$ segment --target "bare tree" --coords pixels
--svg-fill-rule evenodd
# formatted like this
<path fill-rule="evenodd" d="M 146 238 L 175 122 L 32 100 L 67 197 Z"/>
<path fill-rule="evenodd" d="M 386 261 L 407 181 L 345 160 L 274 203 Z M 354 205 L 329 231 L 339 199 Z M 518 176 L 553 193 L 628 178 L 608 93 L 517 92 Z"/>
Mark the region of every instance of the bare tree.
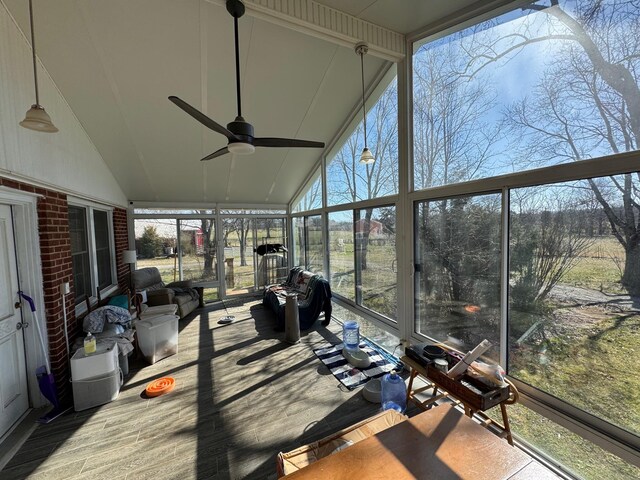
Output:
<path fill-rule="evenodd" d="M 557 0 L 537 2 L 524 9 L 544 15 L 532 15 L 519 32 L 504 36 L 477 35 L 469 46 L 469 61 L 462 73 L 472 78 L 489 65 L 506 60 L 531 45 L 553 41 L 553 63 L 547 65 L 545 73 L 527 98 L 508 108 L 505 113 L 515 137 L 523 139 L 520 158 L 529 163 L 549 164 L 554 162 L 575 161 L 601 155 L 639 149 L 640 138 L 640 6 L 636 0 L 577 1 L 573 12 L 566 11 Z M 612 177 L 606 181 L 588 180 L 592 193 L 604 211 L 613 235 L 625 250 L 625 263 L 622 284 L 631 295 L 640 295 L 640 172 Z"/>
<path fill-rule="evenodd" d="M 475 179 L 487 169 L 494 155 L 493 148 L 497 141 L 499 131 L 497 127 L 490 128 L 483 119 L 495 101 L 495 95 L 489 89 L 489 82 L 478 73 L 474 78 L 459 72 L 466 57 L 458 42 L 451 41 L 447 43 L 426 44 L 414 57 L 414 183 L 418 189 Z"/>

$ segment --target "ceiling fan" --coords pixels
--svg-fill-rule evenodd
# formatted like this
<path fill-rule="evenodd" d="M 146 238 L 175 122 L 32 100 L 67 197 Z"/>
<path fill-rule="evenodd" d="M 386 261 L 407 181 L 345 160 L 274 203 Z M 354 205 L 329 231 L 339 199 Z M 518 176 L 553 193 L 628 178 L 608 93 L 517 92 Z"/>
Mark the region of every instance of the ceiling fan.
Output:
<path fill-rule="evenodd" d="M 239 0 L 226 0 L 226 9 L 234 19 L 235 53 L 237 112 L 235 120 L 227 124 L 226 128 L 216 122 L 195 108 L 176 96 L 168 96 L 169 100 L 208 128 L 227 137 L 228 145 L 201 159 L 202 162 L 230 153 L 245 155 L 253 153 L 256 147 L 299 147 L 324 148 L 325 144 L 321 142 L 273 137 L 261 138 L 254 137 L 254 130 L 252 125 L 244 120 L 241 111 L 241 104 L 238 31 L 238 20 L 245 12 L 245 5 Z"/>

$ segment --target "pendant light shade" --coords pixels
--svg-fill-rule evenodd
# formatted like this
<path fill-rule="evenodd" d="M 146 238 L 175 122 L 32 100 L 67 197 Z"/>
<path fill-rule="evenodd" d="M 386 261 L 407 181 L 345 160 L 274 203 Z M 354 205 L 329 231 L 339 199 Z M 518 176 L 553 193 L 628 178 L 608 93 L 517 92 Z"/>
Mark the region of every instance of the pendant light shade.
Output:
<path fill-rule="evenodd" d="M 52 122 L 49 115 L 48 115 L 43 107 L 35 103 L 27 112 L 24 120 L 19 123 L 22 127 L 37 131 L 50 133 L 54 133 L 59 131 Z"/>
<path fill-rule="evenodd" d="M 35 93 L 36 101 L 27 112 L 24 120 L 19 123 L 22 127 L 41 132 L 52 133 L 58 132 L 58 128 L 52 123 L 51 119 L 44 109 L 39 103 L 39 95 L 37 75 L 37 68 L 35 44 L 35 38 L 33 16 L 32 0 L 29 0 L 29 9 L 31 36 L 32 56 L 34 76 Z"/>
<path fill-rule="evenodd" d="M 365 97 L 364 74 L 363 57 L 368 51 L 368 45 L 365 43 L 358 43 L 355 48 L 355 52 L 360 56 L 361 64 L 361 73 L 362 95 L 363 122 L 364 130 L 364 147 L 359 162 L 362 164 L 372 164 L 375 162 L 375 158 L 367 146 L 367 135 L 366 116 Z"/>
<path fill-rule="evenodd" d="M 363 164 L 371 164 L 375 162 L 375 159 L 372 153 L 368 148 L 369 147 L 364 147 L 359 161 Z"/>

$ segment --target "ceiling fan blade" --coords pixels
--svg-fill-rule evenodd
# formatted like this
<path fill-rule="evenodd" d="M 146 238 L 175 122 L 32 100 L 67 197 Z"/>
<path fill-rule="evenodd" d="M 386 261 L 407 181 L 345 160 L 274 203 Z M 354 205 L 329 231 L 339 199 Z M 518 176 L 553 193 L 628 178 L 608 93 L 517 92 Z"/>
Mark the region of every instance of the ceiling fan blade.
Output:
<path fill-rule="evenodd" d="M 168 99 L 184 111 L 204 125 L 214 131 L 223 135 L 230 140 L 238 141 L 238 138 L 226 128 L 220 125 L 216 122 L 195 108 L 176 96 L 169 96 Z"/>
<path fill-rule="evenodd" d="M 223 147 L 207 156 L 201 159 L 201 161 L 205 161 L 224 155 L 224 154 L 229 153 L 228 147 Z"/>
<path fill-rule="evenodd" d="M 304 140 L 281 138 L 253 138 L 253 145 L 257 147 L 297 147 L 320 148 L 324 148 L 325 145 L 324 142 L 320 142 Z"/>

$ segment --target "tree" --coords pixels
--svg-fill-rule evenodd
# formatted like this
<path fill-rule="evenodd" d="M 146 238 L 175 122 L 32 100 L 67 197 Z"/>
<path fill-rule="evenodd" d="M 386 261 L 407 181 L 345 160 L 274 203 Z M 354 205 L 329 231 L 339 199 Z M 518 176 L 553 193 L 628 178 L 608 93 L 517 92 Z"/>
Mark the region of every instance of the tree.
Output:
<path fill-rule="evenodd" d="M 636 0 L 576 1 L 574 13 L 566 10 L 558 0 L 533 3 L 524 9 L 541 14 L 532 16 L 516 34 L 498 36 L 478 36 L 469 49 L 470 57 L 464 73 L 472 77 L 488 65 L 508 59 L 533 44 L 552 41 L 555 46 L 553 60 L 529 96 L 508 108 L 504 115 L 515 137 L 523 140 L 519 153 L 522 160 L 542 164 L 553 162 L 576 161 L 605 154 L 636 150 L 640 145 L 640 8 Z M 613 177 L 607 180 L 588 179 L 589 186 L 605 214 L 613 235 L 624 248 L 625 260 L 622 284 L 631 295 L 640 295 L 640 174 L 636 172 Z"/>
<path fill-rule="evenodd" d="M 471 77 L 461 73 L 467 58 L 457 39 L 459 34 L 449 41 L 423 45 L 414 56 L 414 153 L 414 183 L 417 189 L 422 189 L 470 180 L 484 173 L 494 156 L 493 148 L 499 140 L 499 129 L 488 125 L 484 118 L 495 102 L 495 95 L 489 88 L 490 83 L 479 73 Z"/>
<path fill-rule="evenodd" d="M 214 262 L 216 251 L 216 247 L 215 238 L 213 234 L 214 230 L 215 218 L 203 218 L 200 219 L 201 225 L 201 230 L 203 242 L 203 250 L 204 264 L 202 274 L 202 279 L 215 278 L 216 274 L 214 270 Z M 207 211 L 198 211 L 199 214 L 205 215 Z"/>
<path fill-rule="evenodd" d="M 583 235 L 579 227 L 581 220 L 578 207 L 573 205 L 575 194 L 572 187 L 566 187 L 564 194 L 558 192 L 550 199 L 544 195 L 545 191 L 538 186 L 517 191 L 512 197 L 512 210 L 510 216 L 510 252 L 509 263 L 511 283 L 510 296 L 513 308 L 522 311 L 537 310 L 552 290 L 569 270 L 575 266 L 581 255 L 594 241 Z"/>
<path fill-rule="evenodd" d="M 163 250 L 163 241 L 157 232 L 155 226 L 149 225 L 144 227 L 144 230 L 142 235 L 138 241 L 138 249 L 141 256 L 145 258 L 153 258 L 162 254 Z"/>

